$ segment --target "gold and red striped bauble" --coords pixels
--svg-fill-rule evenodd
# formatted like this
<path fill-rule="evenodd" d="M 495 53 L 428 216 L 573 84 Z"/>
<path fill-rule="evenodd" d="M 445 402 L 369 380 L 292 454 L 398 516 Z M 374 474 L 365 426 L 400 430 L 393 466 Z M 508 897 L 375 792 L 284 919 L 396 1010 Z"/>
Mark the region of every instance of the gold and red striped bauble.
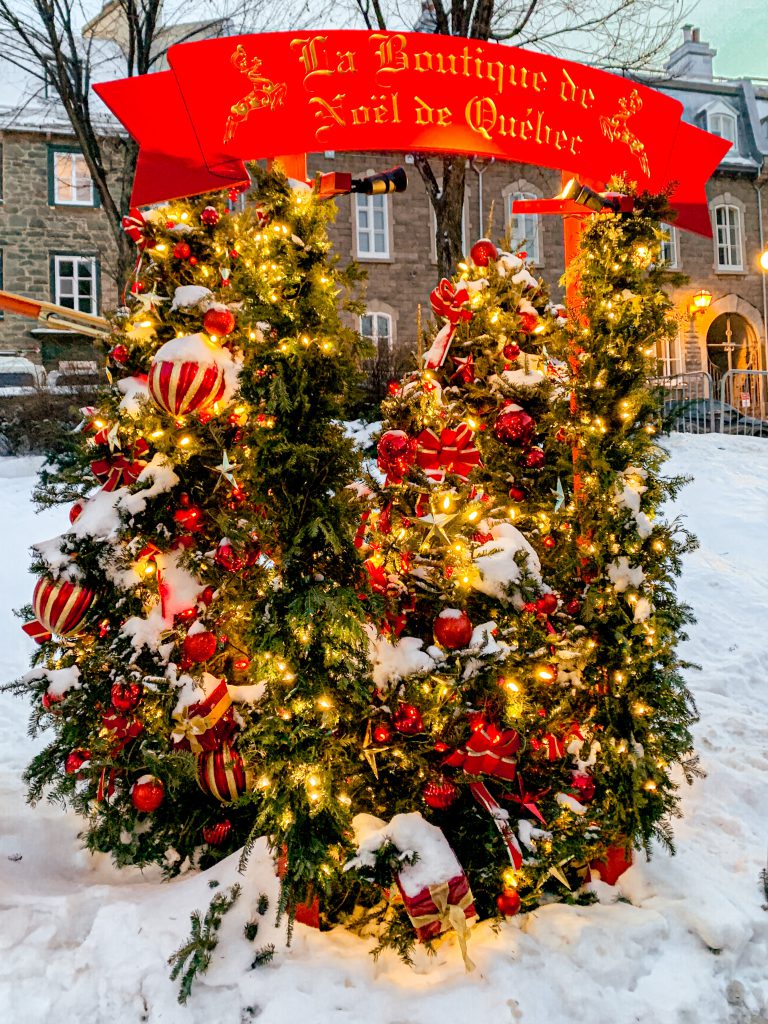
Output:
<path fill-rule="evenodd" d="M 55 580 L 50 577 L 42 577 L 36 585 L 33 596 L 33 606 L 36 619 L 49 632 L 64 637 L 76 634 L 94 598 L 94 592 L 85 586 L 65 580 Z"/>
<path fill-rule="evenodd" d="M 224 371 L 222 367 L 213 363 L 203 363 L 195 361 L 170 361 L 156 358 L 152 361 L 148 377 L 148 387 L 149 393 L 156 405 L 173 416 L 178 417 L 194 412 L 204 411 L 221 399 L 225 391 Z"/>
<path fill-rule="evenodd" d="M 197 781 L 203 791 L 210 794 L 223 803 L 228 803 L 236 800 L 253 787 L 251 774 L 246 770 L 241 755 L 225 741 L 214 751 L 205 751 L 198 755 L 197 770 Z"/>

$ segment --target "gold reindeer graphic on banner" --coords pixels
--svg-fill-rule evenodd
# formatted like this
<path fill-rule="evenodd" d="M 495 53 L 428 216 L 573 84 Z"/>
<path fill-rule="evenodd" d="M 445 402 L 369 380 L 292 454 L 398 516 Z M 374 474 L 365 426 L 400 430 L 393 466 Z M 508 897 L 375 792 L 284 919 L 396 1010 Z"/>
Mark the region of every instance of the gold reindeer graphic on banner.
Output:
<path fill-rule="evenodd" d="M 263 62 L 257 57 L 253 57 L 249 63 L 244 47 L 239 44 L 230 59 L 232 64 L 247 77 L 252 86 L 251 91 L 230 108 L 231 112 L 226 123 L 224 138 L 224 144 L 229 143 L 233 138 L 238 127 L 250 116 L 251 112 L 268 107 L 273 110 L 283 104 L 287 91 L 286 83 L 276 83 L 259 73 Z"/>
<path fill-rule="evenodd" d="M 628 98 L 622 97 L 619 101 L 619 112 L 610 117 L 601 116 L 600 121 L 602 132 L 611 141 L 620 141 L 629 147 L 630 151 L 638 157 L 641 168 L 646 176 L 650 176 L 650 169 L 644 143 L 629 129 L 627 123 L 631 117 L 642 109 L 643 102 L 637 90 L 633 90 Z"/>

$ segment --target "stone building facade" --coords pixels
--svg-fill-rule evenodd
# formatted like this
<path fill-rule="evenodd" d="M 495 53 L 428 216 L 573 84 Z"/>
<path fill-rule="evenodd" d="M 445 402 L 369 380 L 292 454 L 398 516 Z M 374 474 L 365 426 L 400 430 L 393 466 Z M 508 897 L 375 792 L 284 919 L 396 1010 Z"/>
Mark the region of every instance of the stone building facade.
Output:
<path fill-rule="evenodd" d="M 671 55 L 664 73 L 645 81 L 683 102 L 685 119 L 729 139 L 734 145 L 706 187 L 715 231 L 713 240 L 673 230 L 664 246 L 663 258 L 690 278 L 674 295 L 680 328 L 676 341 L 658 356 L 663 375 L 709 371 L 715 380 L 730 368 L 768 369 L 768 297 L 759 259 L 768 242 L 768 85 L 713 77 L 714 50 L 700 40 L 696 29 L 685 27 L 683 43 Z M 109 273 L 112 244 L 105 220 L 83 178 L 84 171 L 61 122 L 52 129 L 17 122 L 0 111 L 3 195 L 0 218 L 3 288 L 97 312 L 115 303 L 116 290 Z M 424 319 L 429 317 L 429 294 L 436 282 L 434 222 L 424 185 L 406 153 L 312 153 L 309 171 L 346 170 L 358 177 L 401 163 L 410 172 L 407 193 L 389 197 L 348 196 L 337 199 L 338 216 L 330 234 L 340 258 L 357 260 L 367 268 L 366 313 L 358 326 L 377 344 L 381 363 L 397 366 L 413 358 L 420 305 Z M 509 237 L 511 246 L 523 247 L 558 298 L 563 267 L 562 225 L 558 217 L 515 216 L 510 207 L 514 197 L 549 197 L 560 191 L 560 174 L 547 169 L 511 163 L 468 161 L 464 232 L 467 248 L 480 236 Z M 77 359 L 89 346 L 85 339 L 43 331 L 29 322 L 7 314 L 0 322 L 0 352 L 24 354 L 52 369 L 60 359 Z M 711 305 L 703 312 L 690 315 L 692 296 L 703 289 L 711 294 Z"/>

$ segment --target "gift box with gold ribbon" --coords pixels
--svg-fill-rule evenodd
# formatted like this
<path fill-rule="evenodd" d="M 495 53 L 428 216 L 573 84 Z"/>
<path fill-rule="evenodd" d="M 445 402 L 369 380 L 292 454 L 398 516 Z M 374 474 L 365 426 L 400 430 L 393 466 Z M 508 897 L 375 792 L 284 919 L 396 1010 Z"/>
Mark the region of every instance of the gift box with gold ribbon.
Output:
<path fill-rule="evenodd" d="M 173 713 L 175 723 L 172 733 L 173 747 L 178 750 L 190 750 L 196 753 L 214 750 L 223 743 L 231 739 L 237 729 L 232 708 L 232 699 L 229 693 L 226 680 L 222 678 L 211 690 L 205 698 Z"/>

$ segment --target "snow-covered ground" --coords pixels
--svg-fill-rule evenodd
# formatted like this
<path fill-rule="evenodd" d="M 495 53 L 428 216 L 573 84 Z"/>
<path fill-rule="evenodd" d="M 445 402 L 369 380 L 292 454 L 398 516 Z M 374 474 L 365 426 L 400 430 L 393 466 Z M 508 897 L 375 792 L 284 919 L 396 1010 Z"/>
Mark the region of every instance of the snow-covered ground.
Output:
<path fill-rule="evenodd" d="M 632 867 L 614 888 L 597 884 L 602 904 L 586 908 L 551 906 L 505 924 L 497 935 L 484 923 L 475 929 L 469 947 L 478 971 L 466 976 L 453 939 L 444 942 L 433 959 L 419 954 L 414 971 L 387 954 L 374 964 L 366 943 L 346 933 L 320 934 L 298 926 L 290 950 L 266 914 L 255 947 L 274 942 L 277 952 L 270 966 L 248 970 L 254 953 L 241 934 L 260 892 L 274 895 L 277 886 L 263 848 L 252 858 L 240 902 L 224 921 L 215 962 L 185 1008 L 178 1007 L 165 960 L 188 933 L 190 911 L 208 905 L 210 876 L 227 886 L 238 879 L 234 857 L 206 875 L 191 875 L 166 884 L 134 871 L 116 872 L 107 860 L 77 850 L 77 821 L 53 806 L 26 807 L 19 774 L 36 747 L 26 736 L 27 708 L 7 694 L 0 701 L 0 1020 L 31 1024 L 176 1024 L 239 1024 L 256 1019 L 262 1024 L 444 1024 L 448 1020 L 535 1024 L 768 1024 L 768 918 L 758 876 L 767 859 L 768 809 L 768 441 L 710 435 L 673 438 L 671 470 L 695 476 L 676 507 L 700 538 L 700 550 L 688 557 L 681 590 L 699 618 L 683 654 L 704 668 L 689 675 L 702 717 L 695 736 L 707 777 L 684 794 L 685 817 L 677 826 L 678 856 L 657 855 Z M 23 604 L 33 587 L 27 569 L 29 543 L 55 534 L 66 523 L 64 510 L 33 517 L 29 499 L 34 461 L 0 459 L 0 537 L 4 538 L 3 606 Z M 7 611 L 0 627 L 0 678 L 11 679 L 24 670 L 30 644 Z"/>

